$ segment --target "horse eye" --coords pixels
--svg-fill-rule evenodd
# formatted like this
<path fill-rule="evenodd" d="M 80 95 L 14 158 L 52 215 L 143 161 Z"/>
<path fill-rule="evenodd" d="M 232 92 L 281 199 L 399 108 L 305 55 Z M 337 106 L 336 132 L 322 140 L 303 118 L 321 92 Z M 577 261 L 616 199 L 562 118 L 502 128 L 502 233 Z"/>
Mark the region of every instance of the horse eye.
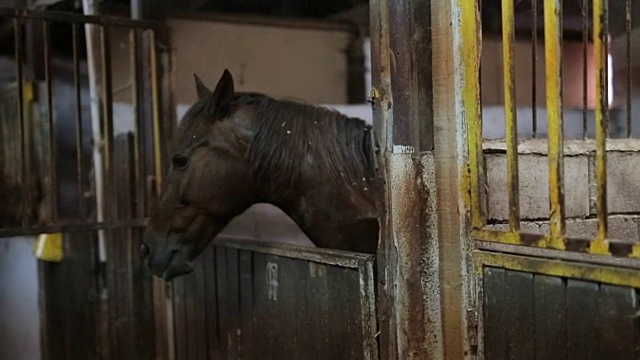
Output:
<path fill-rule="evenodd" d="M 175 168 L 180 169 L 184 169 L 189 163 L 189 158 L 185 156 L 181 155 L 174 155 L 172 159 L 173 165 Z"/>

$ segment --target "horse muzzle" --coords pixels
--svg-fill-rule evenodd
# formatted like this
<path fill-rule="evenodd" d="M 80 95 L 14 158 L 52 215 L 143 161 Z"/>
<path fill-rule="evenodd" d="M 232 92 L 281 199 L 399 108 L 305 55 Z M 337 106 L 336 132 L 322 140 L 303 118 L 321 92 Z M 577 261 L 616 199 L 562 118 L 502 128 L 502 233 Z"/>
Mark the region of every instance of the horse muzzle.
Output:
<path fill-rule="evenodd" d="M 164 241 L 155 238 L 153 242 L 150 242 L 145 235 L 145 240 L 141 246 L 141 252 L 147 266 L 153 275 L 163 279 L 168 282 L 179 276 L 190 274 L 193 270 L 193 266 L 190 260 L 190 251 L 187 247 L 179 245 L 175 235 L 171 235 Z"/>

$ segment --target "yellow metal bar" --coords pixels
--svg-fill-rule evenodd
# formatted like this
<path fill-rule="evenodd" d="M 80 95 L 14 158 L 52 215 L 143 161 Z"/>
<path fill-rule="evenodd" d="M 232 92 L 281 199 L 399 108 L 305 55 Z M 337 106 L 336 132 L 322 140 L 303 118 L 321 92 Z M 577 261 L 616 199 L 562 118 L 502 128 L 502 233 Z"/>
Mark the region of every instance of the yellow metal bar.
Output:
<path fill-rule="evenodd" d="M 155 33 L 153 30 L 149 30 L 150 61 L 151 75 L 152 106 L 153 124 L 154 154 L 156 186 L 156 196 L 159 192 L 162 184 L 162 162 L 160 130 L 161 126 L 159 104 L 158 76 L 157 55 L 157 51 L 155 41 Z"/>
<path fill-rule="evenodd" d="M 517 126 L 515 91 L 516 84 L 515 79 L 514 44 L 515 40 L 514 21 L 514 0 L 502 0 L 502 26 L 504 95 L 506 129 L 507 157 L 508 194 L 509 212 L 509 223 L 511 232 L 518 232 L 520 228 L 519 182 L 518 171 Z"/>
<path fill-rule="evenodd" d="M 479 241 L 492 242 L 499 243 L 517 245 L 521 245 L 522 243 L 521 234 L 517 232 L 508 232 L 496 230 L 472 230 L 472 239 Z"/>
<path fill-rule="evenodd" d="M 593 24 L 594 58 L 596 74 L 596 112 L 595 116 L 596 128 L 596 171 L 597 199 L 596 203 L 598 223 L 598 233 L 596 239 L 591 243 L 590 252 L 600 254 L 609 254 L 609 245 L 607 241 L 607 219 L 608 213 L 607 209 L 606 168 L 606 144 L 608 116 L 608 101 L 607 60 L 608 56 L 607 45 L 607 0 L 593 0 Z"/>
<path fill-rule="evenodd" d="M 562 0 L 546 0 L 544 4 L 545 59 L 546 63 L 546 88 L 548 124 L 549 191 L 550 211 L 550 234 L 548 246 L 557 249 L 565 249 L 565 244 L 563 237 L 565 232 L 564 205 L 564 197 L 563 130 L 562 95 Z"/>
<path fill-rule="evenodd" d="M 638 270 L 632 269 L 609 267 L 602 265 L 594 265 L 578 263 L 573 263 L 562 260 L 543 259 L 523 256 L 500 254 L 478 251 L 475 257 L 477 266 L 476 268 L 480 276 L 484 266 L 499 267 L 512 270 L 528 272 L 597 282 L 637 288 L 640 287 L 640 276 L 638 276 Z"/>
<path fill-rule="evenodd" d="M 468 121 L 468 133 L 469 169 L 467 182 L 470 194 L 472 226 L 477 229 L 484 227 L 484 219 L 480 203 L 480 170 L 482 154 L 482 121 L 480 97 L 480 53 L 479 48 L 481 41 L 481 35 L 479 25 L 479 15 L 476 1 L 457 0 L 460 11 L 460 25 L 463 44 L 459 47 L 464 65 L 463 103 L 464 108 Z"/>

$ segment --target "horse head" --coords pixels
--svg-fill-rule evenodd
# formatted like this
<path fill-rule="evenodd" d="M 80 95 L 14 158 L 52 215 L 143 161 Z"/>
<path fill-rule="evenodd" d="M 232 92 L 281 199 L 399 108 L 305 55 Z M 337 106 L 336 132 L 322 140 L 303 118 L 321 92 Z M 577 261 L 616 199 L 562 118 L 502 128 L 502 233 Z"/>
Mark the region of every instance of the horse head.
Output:
<path fill-rule="evenodd" d="M 145 232 L 142 252 L 152 273 L 168 281 L 178 276 L 191 272 L 192 262 L 218 233 L 236 216 L 240 214 L 257 201 L 255 183 L 251 177 L 246 154 L 251 135 L 252 112 L 231 108 L 235 96 L 233 79 L 229 71 L 225 70 L 214 91 L 210 91 L 195 74 L 198 100 L 184 116 L 177 131 L 172 148 L 172 160 L 158 204 L 150 219 L 150 223 Z"/>

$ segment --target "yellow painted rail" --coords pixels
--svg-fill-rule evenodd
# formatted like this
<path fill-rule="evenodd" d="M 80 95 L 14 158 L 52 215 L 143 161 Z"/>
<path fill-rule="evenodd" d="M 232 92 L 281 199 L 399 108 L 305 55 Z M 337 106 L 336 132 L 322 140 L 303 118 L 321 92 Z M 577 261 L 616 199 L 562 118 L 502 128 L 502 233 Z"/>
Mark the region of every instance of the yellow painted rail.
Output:
<path fill-rule="evenodd" d="M 596 203 L 598 222 L 598 233 L 596 238 L 591 244 L 590 250 L 592 253 L 609 254 L 609 249 L 607 239 L 608 226 L 607 211 L 607 190 L 606 185 L 607 181 L 606 160 L 606 144 L 608 121 L 608 86 L 607 67 L 608 63 L 607 38 L 607 0 L 593 0 L 593 28 L 594 54 L 596 77 L 596 112 L 595 116 L 596 128 L 596 173 L 597 199 Z"/>
<path fill-rule="evenodd" d="M 479 49 L 481 41 L 480 28 L 478 22 L 478 9 L 475 1 L 459 1 L 463 47 L 460 45 L 465 72 L 465 80 L 462 97 L 464 109 L 468 119 L 468 134 L 469 174 L 466 180 L 470 194 L 472 224 L 474 228 L 481 228 L 484 224 L 484 219 L 481 212 L 480 187 L 479 181 L 481 172 L 482 154 L 482 116 L 480 102 L 480 53 Z"/>
<path fill-rule="evenodd" d="M 519 190 L 518 126 L 516 94 L 515 23 L 515 3 L 511 0 L 502 0 L 501 6 L 504 103 L 508 205 L 508 229 L 501 230 L 488 228 L 486 214 L 482 142 L 482 109 L 480 101 L 480 66 L 481 25 L 476 22 L 477 2 L 460 0 L 460 24 L 463 34 L 462 58 L 465 69 L 465 82 L 462 86 L 460 98 L 467 116 L 468 170 L 464 177 L 464 203 L 471 211 L 472 239 L 479 241 L 517 245 L 619 257 L 640 258 L 640 244 L 608 239 L 607 172 L 607 149 L 609 108 L 608 79 L 608 0 L 593 0 L 593 49 L 595 73 L 595 121 L 596 144 L 595 161 L 597 234 L 594 238 L 572 237 L 566 235 L 564 159 L 563 78 L 563 17 L 562 10 L 563 0 L 545 0 L 543 4 L 544 26 L 544 45 L 545 79 L 548 141 L 547 147 L 549 182 L 549 231 L 545 234 L 528 234 L 522 232 Z M 537 43 L 532 43 L 532 81 L 536 82 Z M 536 105 L 536 94 L 533 90 L 532 104 Z M 532 5 L 532 10 L 536 11 L 538 7 Z M 537 26 L 531 33 L 537 32 Z"/>
<path fill-rule="evenodd" d="M 516 108 L 516 95 L 514 46 L 515 38 L 514 1 L 508 0 L 502 0 L 502 23 L 503 65 L 505 120 L 507 148 L 508 203 L 509 205 L 509 219 L 510 231 L 517 232 L 520 230 L 520 215 L 519 190 L 517 136 L 518 138 Z"/>
<path fill-rule="evenodd" d="M 546 88 L 548 123 L 548 144 L 549 178 L 550 224 L 550 233 L 548 246 L 557 249 L 565 249 L 565 244 L 563 240 L 565 229 L 564 182 L 563 126 L 562 103 L 562 4 L 560 0 L 546 0 L 544 4 L 544 20 L 546 75 Z"/>

